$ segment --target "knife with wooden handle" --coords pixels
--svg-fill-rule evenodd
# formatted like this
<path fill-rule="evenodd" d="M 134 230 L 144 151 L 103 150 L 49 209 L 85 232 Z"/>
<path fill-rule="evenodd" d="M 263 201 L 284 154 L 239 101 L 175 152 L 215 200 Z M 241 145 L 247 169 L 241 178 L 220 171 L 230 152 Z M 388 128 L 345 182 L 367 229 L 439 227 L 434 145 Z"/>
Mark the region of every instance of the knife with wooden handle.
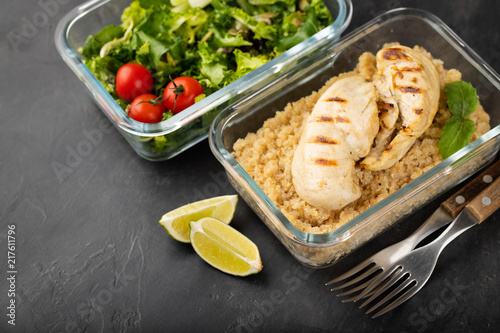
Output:
<path fill-rule="evenodd" d="M 472 227 L 484 221 L 500 207 L 500 177 L 497 177 L 492 180 L 488 186 L 472 199 L 458 215 L 454 220 L 443 232 L 437 239 L 427 245 L 429 247 L 438 246 L 442 249 L 460 234 Z"/>
<path fill-rule="evenodd" d="M 491 185 L 490 185 L 471 201 L 465 208 L 477 221 L 478 224 L 485 220 L 497 210 L 500 206 L 500 177 L 497 177 Z"/>
<path fill-rule="evenodd" d="M 433 232 L 442 227 L 452 222 L 464 208 L 473 199 L 492 182 L 500 176 L 500 159 L 483 171 L 459 190 L 442 203 L 438 209 L 410 236 L 408 238 L 412 239 L 412 248 Z"/>
<path fill-rule="evenodd" d="M 443 203 L 441 205 L 454 219 L 469 202 L 473 199 L 490 183 L 500 176 L 500 159 L 486 169 L 485 170 Z"/>

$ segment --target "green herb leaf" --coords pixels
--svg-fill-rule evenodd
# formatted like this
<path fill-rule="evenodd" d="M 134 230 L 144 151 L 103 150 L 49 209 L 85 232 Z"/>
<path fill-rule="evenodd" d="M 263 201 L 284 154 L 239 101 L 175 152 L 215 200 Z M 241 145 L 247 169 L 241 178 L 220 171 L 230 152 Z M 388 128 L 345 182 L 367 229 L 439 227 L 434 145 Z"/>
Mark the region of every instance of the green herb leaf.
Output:
<path fill-rule="evenodd" d="M 451 113 L 456 116 L 465 117 L 469 116 L 476 109 L 478 102 L 478 98 L 476 92 L 476 90 L 470 83 L 462 81 L 455 81 L 455 82 L 447 84 L 445 88 L 445 91 L 448 98 L 447 103 L 449 107 Z"/>
<path fill-rule="evenodd" d="M 450 111 L 453 116 L 445 124 L 441 138 L 438 145 L 441 151 L 441 156 L 445 159 L 470 143 L 473 134 L 475 130 L 475 123 L 466 117 L 475 111 L 478 103 L 478 99 L 475 88 L 469 82 L 458 81 L 446 84 L 445 91 L 448 99 L 447 101 Z"/>
<path fill-rule="evenodd" d="M 450 156 L 457 151 L 469 144 L 472 136 L 475 130 L 475 123 L 470 119 L 457 116 L 454 116 L 446 122 L 443 128 L 443 133 L 440 141 L 437 146 L 440 148 L 443 159 L 445 159 Z"/>

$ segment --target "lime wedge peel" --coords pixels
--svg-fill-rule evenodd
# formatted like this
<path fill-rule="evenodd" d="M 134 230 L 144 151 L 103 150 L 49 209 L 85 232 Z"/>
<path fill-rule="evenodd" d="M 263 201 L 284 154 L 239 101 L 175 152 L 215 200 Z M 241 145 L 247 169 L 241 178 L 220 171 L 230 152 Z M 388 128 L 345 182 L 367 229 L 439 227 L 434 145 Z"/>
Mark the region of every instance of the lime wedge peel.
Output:
<path fill-rule="evenodd" d="M 181 242 L 188 243 L 190 242 L 190 238 L 189 234 L 190 228 L 189 223 L 192 221 L 196 221 L 206 217 L 211 217 L 221 221 L 226 224 L 229 224 L 233 217 L 238 199 L 238 195 L 227 195 L 207 199 L 191 203 L 180 207 L 163 215 L 159 222 L 173 238 Z"/>
<path fill-rule="evenodd" d="M 235 229 L 228 225 L 214 218 L 207 217 L 199 220 L 190 222 L 190 237 L 191 243 L 196 253 L 205 261 L 212 266 L 228 274 L 239 276 L 245 276 L 257 273 L 262 270 L 262 264 L 259 252 L 257 247 L 252 241 Z"/>

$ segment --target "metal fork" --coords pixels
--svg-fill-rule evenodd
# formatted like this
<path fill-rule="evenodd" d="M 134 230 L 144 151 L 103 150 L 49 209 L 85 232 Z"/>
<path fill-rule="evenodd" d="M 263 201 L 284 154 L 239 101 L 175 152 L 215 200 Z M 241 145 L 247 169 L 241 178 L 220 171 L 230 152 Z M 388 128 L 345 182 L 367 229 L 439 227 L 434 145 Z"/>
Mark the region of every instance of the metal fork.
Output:
<path fill-rule="evenodd" d="M 438 229 L 450 223 L 453 219 L 440 208 L 434 212 L 432 216 L 409 237 L 395 244 L 386 248 L 365 260 L 347 272 L 332 280 L 326 283 L 326 285 L 331 285 L 344 280 L 349 280 L 344 283 L 331 289 L 333 291 L 346 288 L 362 281 L 364 282 L 351 289 L 338 294 L 337 296 L 344 296 L 349 295 L 364 289 L 374 281 L 378 275 L 387 270 L 392 264 L 415 248 L 417 244 L 433 232 Z M 359 296 L 355 296 L 350 298 L 341 300 L 342 302 L 357 301 Z M 361 271 L 362 273 L 356 277 Z M 368 295 L 362 295 L 367 297 Z"/>
<path fill-rule="evenodd" d="M 360 295 L 360 297 L 371 295 L 360 307 L 360 309 L 377 299 L 384 297 L 368 310 L 367 314 L 379 309 L 382 305 L 388 304 L 373 316 L 373 319 L 395 308 L 416 294 L 425 284 L 431 276 L 439 256 L 443 249 L 454 239 L 466 230 L 477 224 L 482 222 L 500 207 L 500 176 L 495 181 L 470 202 L 440 236 L 430 243 L 409 253 L 396 262 L 383 273 L 377 276 L 372 282 Z"/>
<path fill-rule="evenodd" d="M 383 250 L 368 258 L 347 272 L 332 280 L 325 284 L 330 285 L 346 280 L 344 283 L 331 289 L 333 291 L 347 288 L 357 284 L 358 285 L 337 295 L 338 296 L 346 296 L 363 290 L 373 283 L 377 277 L 388 269 L 391 265 L 404 256 L 412 251 L 420 242 L 433 232 L 450 223 L 466 205 L 489 184 L 483 180 L 485 176 L 495 178 L 500 175 L 500 161 L 497 161 L 442 203 L 440 207 L 411 235 L 407 238 Z M 371 296 L 375 292 L 375 288 L 371 288 L 368 292 L 362 292 L 352 297 L 342 300 L 342 302 L 357 301 L 363 298 Z"/>

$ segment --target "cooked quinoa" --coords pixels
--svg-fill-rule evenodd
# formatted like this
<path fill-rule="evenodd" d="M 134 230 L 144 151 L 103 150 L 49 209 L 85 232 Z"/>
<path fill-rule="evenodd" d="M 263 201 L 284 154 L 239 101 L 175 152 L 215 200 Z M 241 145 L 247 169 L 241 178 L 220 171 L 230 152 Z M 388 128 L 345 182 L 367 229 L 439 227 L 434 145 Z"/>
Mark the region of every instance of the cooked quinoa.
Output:
<path fill-rule="evenodd" d="M 295 150 L 299 142 L 303 127 L 317 100 L 329 86 L 345 74 L 332 78 L 317 92 L 287 105 L 283 111 L 278 111 L 273 118 L 268 119 L 256 133 L 251 133 L 235 142 L 233 156 L 291 222 L 301 230 L 313 233 L 325 233 L 334 230 L 441 162 L 442 158 L 438 146 L 444 124 L 451 116 L 447 106 L 444 88 L 447 83 L 461 80 L 461 73 L 455 69 L 445 70 L 442 60 L 432 59 L 439 72 L 441 92 L 438 111 L 433 123 L 417 141 L 403 158 L 389 169 L 381 171 L 368 171 L 356 166 L 356 170 L 362 189 L 362 196 L 339 211 L 332 211 L 312 206 L 300 198 L 295 191 L 292 179 L 291 166 Z M 370 79 L 376 72 L 376 60 L 374 54 L 367 52 L 360 56 L 357 66 L 351 73 L 361 74 Z M 476 130 L 472 138 L 474 140 L 490 130 L 489 116 L 479 103 L 475 112 L 468 117 L 476 123 Z M 426 53 L 432 58 L 430 54 L 416 45 L 415 49 Z"/>

